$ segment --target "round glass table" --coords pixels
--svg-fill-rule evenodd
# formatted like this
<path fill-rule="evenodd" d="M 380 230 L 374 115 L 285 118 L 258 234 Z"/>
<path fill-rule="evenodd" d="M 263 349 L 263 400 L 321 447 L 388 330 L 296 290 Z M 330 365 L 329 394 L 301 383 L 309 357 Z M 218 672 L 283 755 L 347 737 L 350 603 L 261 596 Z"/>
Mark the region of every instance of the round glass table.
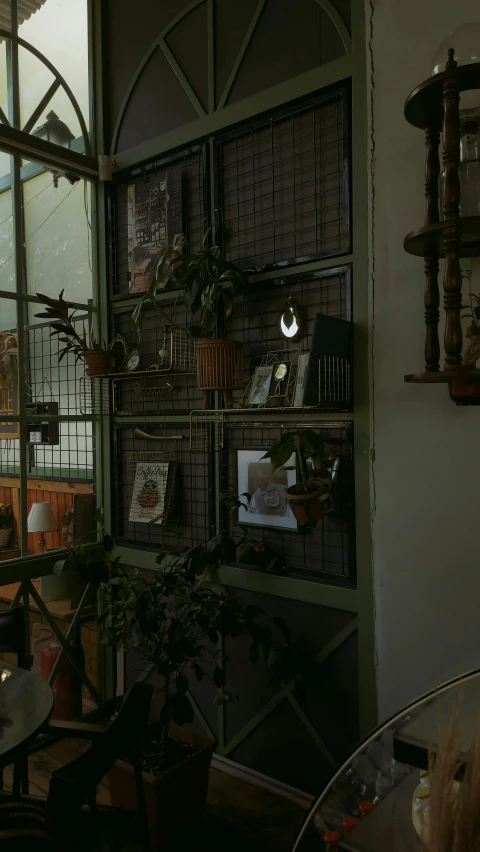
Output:
<path fill-rule="evenodd" d="M 439 738 L 439 722 L 445 727 L 458 713 L 458 729 L 460 737 L 460 760 L 467 760 L 480 721 L 480 669 L 449 681 L 411 704 L 379 727 L 361 744 L 336 773 L 310 810 L 294 846 L 294 852 L 324 852 L 328 850 L 355 852 L 423 852 L 425 848 L 419 834 L 422 830 L 422 810 L 427 807 L 429 798 L 428 765 L 429 750 L 435 751 Z"/>
<path fill-rule="evenodd" d="M 49 719 L 53 706 L 53 695 L 52 690 L 48 683 L 35 673 L 0 662 L 0 763 L 3 763 L 21 747 L 27 744 L 38 734 L 42 727 Z"/>

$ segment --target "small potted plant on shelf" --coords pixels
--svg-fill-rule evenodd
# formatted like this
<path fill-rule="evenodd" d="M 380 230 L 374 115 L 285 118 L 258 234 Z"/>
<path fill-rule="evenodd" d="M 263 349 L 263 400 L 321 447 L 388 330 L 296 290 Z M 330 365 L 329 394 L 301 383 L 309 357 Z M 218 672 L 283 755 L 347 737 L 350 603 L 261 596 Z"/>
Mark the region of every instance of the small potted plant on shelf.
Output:
<path fill-rule="evenodd" d="M 279 441 L 272 446 L 262 458 L 271 460 L 273 471 L 280 467 L 286 470 L 291 469 L 285 465 L 295 452 L 301 481 L 287 488 L 285 494 L 287 500 L 299 524 L 304 527 L 314 527 L 324 514 L 324 502 L 333 484 L 332 472 L 336 457 L 318 433 L 311 429 L 298 429 L 283 434 Z M 309 460 L 311 469 L 307 469 Z"/>
<path fill-rule="evenodd" d="M 64 345 L 59 354 L 59 364 L 70 351 L 76 356 L 76 361 L 83 358 L 86 364 L 86 375 L 92 377 L 106 375 L 110 372 L 114 361 L 114 353 L 104 345 L 103 347 L 95 341 L 90 315 L 88 321 L 88 333 L 79 334 L 74 326 L 76 310 L 70 311 L 68 302 L 63 299 L 64 290 L 62 290 L 58 299 L 53 299 L 43 294 L 37 293 L 37 298 L 40 303 L 46 306 L 46 311 L 35 315 L 38 318 L 46 318 L 51 321 L 52 335 L 57 335 Z"/>
<path fill-rule="evenodd" d="M 215 538 L 204 546 L 197 547 L 180 554 L 161 554 L 157 559 L 158 567 L 151 574 L 135 570 L 127 575 L 119 565 L 103 588 L 104 612 L 100 620 L 108 625 L 103 640 L 127 651 L 133 651 L 147 664 L 147 671 L 159 677 L 158 693 L 161 703 L 159 718 L 150 725 L 147 741 L 141 755 L 145 795 L 152 849 L 180 848 L 181 837 L 198 827 L 207 792 L 209 768 L 215 745 L 214 739 L 196 734 L 184 728 L 185 723 L 194 722 L 194 710 L 190 697 L 190 681 L 211 681 L 214 705 L 227 704 L 233 699 L 225 684 L 224 657 L 217 645 L 220 638 L 241 636 L 250 638 L 249 656 L 253 663 L 260 659 L 278 680 L 287 680 L 312 667 L 312 659 L 304 650 L 293 645 L 285 622 L 279 618 L 272 619 L 281 633 L 281 641 L 274 641 L 272 629 L 259 619 L 264 613 L 252 605 L 242 610 L 234 598 L 215 584 L 204 583 L 205 574 L 212 580 L 212 572 L 221 561 L 221 548 Z M 135 808 L 134 767 L 118 760 L 108 777 L 112 805 L 124 808 Z"/>
<path fill-rule="evenodd" d="M 239 267 L 224 260 L 218 246 L 206 246 L 210 235 L 207 231 L 199 252 L 191 254 L 184 251 L 186 241 L 182 236 L 171 246 L 167 247 L 160 257 L 156 272 L 156 278 L 145 293 L 133 312 L 133 321 L 138 333 L 141 334 L 142 308 L 148 302 L 156 304 L 157 283 L 161 282 L 165 290 L 183 289 L 188 306 L 192 314 L 199 317 L 199 323 L 187 326 L 188 333 L 196 338 L 197 379 L 199 389 L 204 392 L 204 408 L 208 408 L 208 391 L 216 390 L 223 391 L 226 408 L 232 408 L 232 390 L 238 382 L 241 371 L 242 342 L 235 340 L 216 337 L 214 332 L 221 316 L 228 320 L 237 297 L 248 292 L 249 286 L 248 279 Z"/>
<path fill-rule="evenodd" d="M 8 547 L 13 521 L 13 514 L 11 505 L 9 504 L 0 503 L 0 548 Z"/>

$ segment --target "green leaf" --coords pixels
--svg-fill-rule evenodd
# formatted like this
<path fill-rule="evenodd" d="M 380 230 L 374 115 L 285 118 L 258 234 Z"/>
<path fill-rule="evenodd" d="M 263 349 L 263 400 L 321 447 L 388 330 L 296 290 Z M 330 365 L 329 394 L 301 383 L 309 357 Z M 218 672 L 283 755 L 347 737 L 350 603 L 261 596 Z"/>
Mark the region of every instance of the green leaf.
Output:
<path fill-rule="evenodd" d="M 305 430 L 302 434 L 303 441 L 310 447 L 314 454 L 319 456 L 321 458 L 323 457 L 324 451 L 325 446 L 323 438 L 317 433 L 312 430 Z"/>
<path fill-rule="evenodd" d="M 214 670 L 212 678 L 214 685 L 218 688 L 224 687 L 224 673 L 221 667 L 217 665 Z"/>
<path fill-rule="evenodd" d="M 218 641 L 218 631 L 213 628 L 208 628 L 206 631 L 209 639 L 211 643 L 216 645 Z"/>
<path fill-rule="evenodd" d="M 286 644 L 290 644 L 291 639 L 289 630 L 286 623 L 284 619 L 278 616 L 274 616 L 273 621 L 276 625 L 281 631 Z"/>
<path fill-rule="evenodd" d="M 264 611 L 260 608 L 254 605 L 248 605 L 245 610 L 244 614 L 247 621 L 252 620 L 259 615 L 265 615 Z"/>
<path fill-rule="evenodd" d="M 177 692 L 170 697 L 171 717 L 175 723 L 181 726 L 187 723 L 193 722 L 194 718 L 194 714 L 193 707 L 187 696 L 181 692 Z"/>
<path fill-rule="evenodd" d="M 204 670 L 197 664 L 194 664 L 194 671 L 197 681 L 201 682 L 202 681 L 205 674 Z"/>
<path fill-rule="evenodd" d="M 111 553 L 114 549 L 116 545 L 115 539 L 110 535 L 105 535 L 103 538 L 103 546 L 107 553 Z"/>

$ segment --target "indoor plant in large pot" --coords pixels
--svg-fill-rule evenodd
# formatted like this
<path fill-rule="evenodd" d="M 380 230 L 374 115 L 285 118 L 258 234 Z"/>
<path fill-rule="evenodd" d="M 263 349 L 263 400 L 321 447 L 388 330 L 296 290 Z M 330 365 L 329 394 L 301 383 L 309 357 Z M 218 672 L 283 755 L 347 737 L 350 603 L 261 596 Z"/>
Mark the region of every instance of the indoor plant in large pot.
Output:
<path fill-rule="evenodd" d="M 197 829 L 207 793 L 209 768 L 215 741 L 184 729 L 183 725 L 194 720 L 194 709 L 189 697 L 190 681 L 211 680 L 214 704 L 227 703 L 232 699 L 224 680 L 224 658 L 216 646 L 219 638 L 245 636 L 251 639 L 249 654 L 253 663 L 260 658 L 279 680 L 287 680 L 301 671 L 305 673 L 312 658 L 291 644 L 286 624 L 280 618 L 272 619 L 282 634 L 281 642 L 273 641 L 271 628 L 259 620 L 263 613 L 252 605 L 243 611 L 233 597 L 213 584 L 207 584 L 203 578 L 212 572 L 221 559 L 221 548 L 216 538 L 204 546 L 197 547 L 179 555 L 163 554 L 157 558 L 158 567 L 150 574 L 136 570 L 128 575 L 118 564 L 108 583 L 104 585 L 104 613 L 101 620 L 107 624 L 104 640 L 130 652 L 134 652 L 144 661 L 147 671 L 159 678 L 158 692 L 161 704 L 159 718 L 150 727 L 149 736 L 141 755 L 147 813 L 153 850 L 171 848 L 180 849 L 185 836 Z M 108 779 L 113 806 L 135 808 L 135 792 L 133 766 L 118 760 Z"/>
<path fill-rule="evenodd" d="M 90 315 L 88 321 L 88 333 L 79 334 L 74 326 L 76 310 L 70 311 L 68 302 L 63 299 L 63 289 L 57 299 L 53 299 L 43 294 L 37 293 L 37 298 L 40 303 L 46 306 L 46 311 L 34 315 L 39 318 L 46 318 L 51 321 L 52 335 L 58 335 L 60 341 L 64 346 L 59 355 L 59 364 L 68 352 L 75 353 L 76 360 L 83 358 L 86 365 L 86 375 L 90 377 L 107 375 L 113 366 L 114 358 L 114 353 L 105 346 L 103 348 L 95 341 Z"/>
<path fill-rule="evenodd" d="M 204 395 L 204 408 L 208 408 L 208 392 L 214 390 L 223 391 L 226 408 L 232 408 L 232 390 L 239 382 L 241 375 L 242 342 L 216 336 L 214 332 L 220 319 L 229 319 L 236 298 L 248 292 L 248 279 L 239 267 L 224 260 L 218 246 L 208 246 L 209 232 L 206 233 L 200 251 L 191 254 L 184 251 L 186 241 L 181 237 L 171 246 L 167 247 L 160 257 L 156 272 L 156 277 L 134 310 L 133 320 L 139 332 L 141 325 L 141 311 L 146 302 L 156 303 L 157 283 L 161 282 L 165 290 L 183 289 L 186 301 L 192 314 L 199 317 L 199 323 L 187 326 L 187 332 L 196 338 L 197 382 Z"/>
<path fill-rule="evenodd" d="M 312 429 L 298 429 L 284 433 L 279 441 L 274 444 L 262 458 L 271 460 L 273 470 L 278 468 L 291 469 L 286 466 L 293 453 L 296 453 L 296 461 L 300 475 L 300 481 L 286 489 L 285 496 L 299 524 L 304 527 L 314 527 L 324 515 L 324 502 L 332 486 L 332 473 L 336 458 L 321 436 Z"/>

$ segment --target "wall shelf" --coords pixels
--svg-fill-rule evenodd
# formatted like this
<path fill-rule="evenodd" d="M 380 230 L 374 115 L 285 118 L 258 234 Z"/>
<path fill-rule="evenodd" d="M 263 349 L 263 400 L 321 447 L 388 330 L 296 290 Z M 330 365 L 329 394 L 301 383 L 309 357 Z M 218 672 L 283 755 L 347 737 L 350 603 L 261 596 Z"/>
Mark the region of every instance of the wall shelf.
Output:
<path fill-rule="evenodd" d="M 445 220 L 418 228 L 407 235 L 404 240 L 404 250 L 410 254 L 421 258 L 435 253 L 438 257 L 445 257 L 444 242 L 445 232 L 452 228 L 452 220 Z M 456 219 L 454 225 L 458 235 L 459 244 L 458 257 L 480 257 L 480 216 L 473 216 Z"/>

